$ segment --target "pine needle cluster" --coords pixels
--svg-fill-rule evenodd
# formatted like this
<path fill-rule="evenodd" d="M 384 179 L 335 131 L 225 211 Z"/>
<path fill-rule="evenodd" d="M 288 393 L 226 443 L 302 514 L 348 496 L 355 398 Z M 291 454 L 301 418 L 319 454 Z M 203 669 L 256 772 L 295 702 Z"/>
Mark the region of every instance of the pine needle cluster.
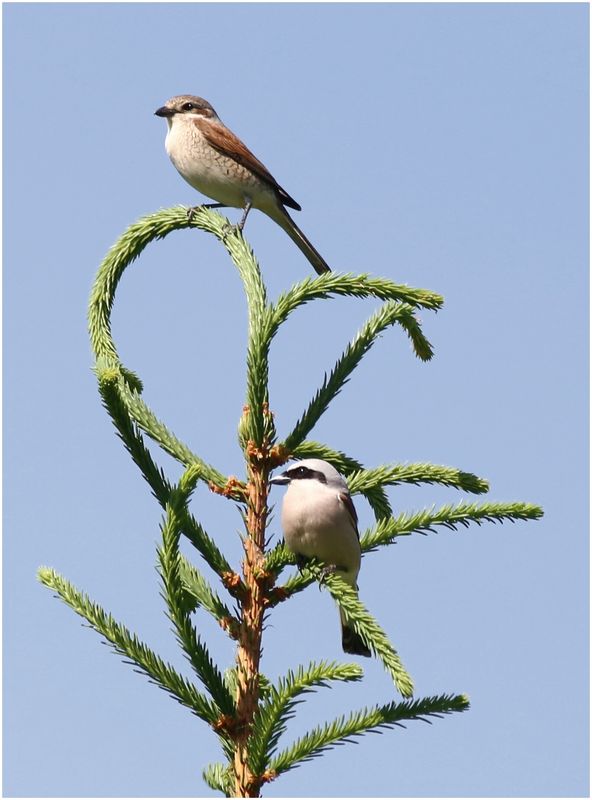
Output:
<path fill-rule="evenodd" d="M 346 384 L 357 365 L 385 330 L 399 325 L 419 360 L 428 361 L 434 353 L 422 330 L 417 311 L 438 311 L 444 300 L 437 294 L 366 275 L 330 273 L 302 281 L 270 303 L 257 261 L 241 233 L 217 213 L 203 207 L 189 216 L 185 208 L 177 207 L 145 217 L 130 227 L 110 250 L 99 269 L 90 298 L 89 325 L 100 395 L 120 439 L 147 482 L 163 513 L 158 558 L 162 595 L 175 637 L 190 666 L 191 678 L 183 676 L 134 634 L 51 568 L 39 568 L 38 577 L 105 639 L 118 654 L 209 726 L 220 742 L 223 761 L 204 768 L 204 782 L 227 796 L 259 797 L 264 785 L 333 747 L 374 731 L 467 710 L 469 700 L 462 694 L 413 699 L 413 683 L 398 654 L 377 621 L 343 580 L 314 561 L 280 584 L 281 572 L 296 561 L 282 543 L 267 549 L 268 482 L 271 471 L 291 459 L 317 457 L 328 461 L 347 477 L 352 494 L 363 494 L 374 512 L 375 525 L 362 534 L 361 545 L 366 554 L 393 543 L 397 537 L 490 522 L 538 519 L 543 511 L 530 503 L 467 503 L 394 515 L 385 487 L 403 484 L 439 484 L 477 495 L 488 491 L 487 481 L 457 469 L 429 464 L 391 464 L 368 469 L 349 455 L 309 438 L 317 422 Z M 213 234 L 225 246 L 243 281 L 248 309 L 247 377 L 246 398 L 237 436 L 245 459 L 245 479 L 230 478 L 190 450 L 145 404 L 142 381 L 121 362 L 111 331 L 111 314 L 120 277 L 150 243 L 188 226 Z M 352 711 L 312 729 L 287 746 L 283 736 L 306 695 L 332 684 L 362 680 L 363 670 L 355 664 L 320 661 L 294 665 L 274 684 L 259 671 L 264 623 L 276 605 L 317 581 L 323 581 L 340 608 L 388 672 L 403 700 Z M 340 296 L 379 299 L 381 304 L 342 353 L 291 430 L 280 436 L 276 430 L 269 397 L 269 353 L 273 338 L 288 317 L 306 303 Z M 233 568 L 220 548 L 220 539 L 208 534 L 189 509 L 190 496 L 199 482 L 239 507 L 245 524 L 244 561 Z M 198 630 L 198 615 L 209 614 L 236 645 L 236 663 L 226 670 L 216 664 Z M 149 452 L 145 436 L 184 466 L 183 476 L 176 482 L 170 480 Z M 182 536 L 191 544 L 199 561 L 193 563 L 179 550 Z"/>

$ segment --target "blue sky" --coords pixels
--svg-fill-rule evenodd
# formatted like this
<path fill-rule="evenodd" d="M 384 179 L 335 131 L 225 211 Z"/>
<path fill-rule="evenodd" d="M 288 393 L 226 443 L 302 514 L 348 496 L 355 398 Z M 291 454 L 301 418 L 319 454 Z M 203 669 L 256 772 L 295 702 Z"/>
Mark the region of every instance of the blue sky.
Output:
<path fill-rule="evenodd" d="M 38 565 L 52 565 L 183 670 L 165 614 L 154 567 L 160 510 L 114 433 L 97 397 L 86 328 L 86 306 L 95 271 L 107 249 L 128 225 L 147 212 L 200 199 L 176 174 L 164 151 L 165 124 L 152 113 L 171 95 L 188 92 L 205 96 L 303 208 L 296 220 L 335 270 L 370 272 L 444 294 L 444 310 L 421 317 L 436 354 L 429 364 L 419 363 L 397 329 L 383 336 L 315 430 L 315 437 L 371 465 L 426 461 L 470 470 L 491 481 L 490 500 L 525 500 L 545 506 L 542 522 L 477 528 L 410 539 L 363 559 L 360 596 L 384 626 L 416 682 L 418 696 L 466 691 L 473 705 L 468 713 L 363 739 L 296 770 L 269 787 L 266 796 L 575 796 L 588 794 L 588 8 L 584 3 L 434 5 L 4 4 L 4 710 L 4 794 L 15 796 L 210 796 L 200 771 L 220 754 L 205 726 L 121 662 L 76 616 L 34 580 Z M 154 245 L 123 278 L 112 323 L 123 360 L 143 377 L 147 402 L 194 450 L 227 474 L 243 474 L 235 430 L 244 400 L 245 309 L 240 281 L 219 245 L 195 230 Z M 303 308 L 276 337 L 271 362 L 272 405 L 279 430 L 285 434 L 343 348 L 376 306 L 372 301 L 337 299 Z M 327 593 L 312 588 L 275 613 L 266 632 L 264 669 L 274 678 L 301 661 L 341 658 L 336 612 Z M 300 707 L 290 735 L 351 709 L 393 699 L 392 684 L 378 663 L 364 661 L 364 682 L 321 691 Z M 284 233 L 263 215 L 252 213 L 246 228 L 272 297 L 310 273 L 309 265 Z M 240 520 L 233 507 L 200 489 L 194 510 L 234 563 L 238 563 Z M 391 490 L 393 506 L 402 512 L 461 499 L 455 491 L 425 486 Z M 203 620 L 204 633 L 222 667 L 232 662 L 232 649 L 221 633 Z M 369 508 L 358 498 L 362 529 L 371 523 Z M 160 462 L 175 476 L 179 468 L 163 455 Z"/>

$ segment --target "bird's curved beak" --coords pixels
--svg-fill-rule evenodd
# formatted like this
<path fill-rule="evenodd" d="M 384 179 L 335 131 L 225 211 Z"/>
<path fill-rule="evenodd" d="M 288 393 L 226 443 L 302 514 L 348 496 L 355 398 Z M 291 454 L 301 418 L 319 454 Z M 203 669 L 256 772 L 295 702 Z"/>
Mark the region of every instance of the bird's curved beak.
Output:
<path fill-rule="evenodd" d="M 162 106 L 155 111 L 154 114 L 160 117 L 165 117 L 165 118 L 173 116 L 175 112 L 174 110 L 166 106 Z"/>

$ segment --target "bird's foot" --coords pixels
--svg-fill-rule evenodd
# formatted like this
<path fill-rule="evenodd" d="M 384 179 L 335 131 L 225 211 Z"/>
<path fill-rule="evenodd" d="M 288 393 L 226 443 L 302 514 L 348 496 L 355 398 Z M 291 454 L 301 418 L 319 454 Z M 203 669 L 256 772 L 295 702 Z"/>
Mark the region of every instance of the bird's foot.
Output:
<path fill-rule="evenodd" d="M 320 570 L 318 580 L 319 590 L 323 588 L 323 584 L 327 576 L 340 572 L 346 571 L 344 568 L 334 564 L 324 564 Z M 296 554 L 296 562 L 297 566 L 300 571 L 307 567 L 308 563 L 314 559 L 300 554 Z"/>
<path fill-rule="evenodd" d="M 220 208 L 227 207 L 222 203 L 210 203 L 208 204 L 202 204 L 197 206 L 191 207 L 187 210 L 187 215 L 189 222 L 192 222 L 195 214 L 202 209 L 206 208 L 209 209 Z"/>
<path fill-rule="evenodd" d="M 233 224 L 229 222 L 224 224 L 221 233 L 222 241 L 232 234 L 239 234 L 240 230 L 237 224 Z"/>
<path fill-rule="evenodd" d="M 323 589 L 327 577 L 331 575 L 335 574 L 340 571 L 339 565 L 331 564 L 325 564 L 320 571 L 319 580 L 319 590 Z"/>
<path fill-rule="evenodd" d="M 296 554 L 296 562 L 297 566 L 300 571 L 306 567 L 308 563 L 311 559 L 301 554 Z"/>
<path fill-rule="evenodd" d="M 338 570 L 337 565 L 332 564 L 326 565 L 321 569 L 320 576 L 321 581 L 325 579 L 329 575 L 335 574 Z"/>

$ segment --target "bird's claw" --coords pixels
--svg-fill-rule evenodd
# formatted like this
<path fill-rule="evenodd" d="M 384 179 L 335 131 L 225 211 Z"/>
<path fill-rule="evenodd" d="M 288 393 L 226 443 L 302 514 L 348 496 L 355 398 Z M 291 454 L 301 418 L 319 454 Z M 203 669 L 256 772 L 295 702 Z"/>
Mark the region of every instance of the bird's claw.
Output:
<path fill-rule="evenodd" d="M 297 566 L 300 571 L 305 568 L 310 560 L 309 558 L 301 554 L 296 554 L 296 562 Z"/>
<path fill-rule="evenodd" d="M 223 240 L 228 236 L 234 233 L 235 235 L 238 231 L 238 226 L 229 222 L 224 224 L 221 232 L 222 240 Z"/>
<path fill-rule="evenodd" d="M 335 574 L 339 568 L 335 565 L 325 565 L 320 572 L 320 580 L 322 581 L 329 575 Z"/>
<path fill-rule="evenodd" d="M 203 209 L 209 209 L 222 208 L 227 207 L 222 203 L 208 203 L 188 208 L 187 215 L 189 222 L 192 222 L 195 214 L 199 211 Z"/>
<path fill-rule="evenodd" d="M 318 580 L 318 587 L 320 592 L 324 587 L 325 581 L 327 576 L 335 574 L 339 570 L 337 565 L 328 564 L 321 568 Z"/>
<path fill-rule="evenodd" d="M 340 566 L 333 564 L 325 564 L 320 570 L 318 580 L 319 590 L 323 589 L 323 584 L 327 576 L 334 574 L 340 571 Z M 312 559 L 301 554 L 296 554 L 296 564 L 299 570 L 302 571 Z"/>

